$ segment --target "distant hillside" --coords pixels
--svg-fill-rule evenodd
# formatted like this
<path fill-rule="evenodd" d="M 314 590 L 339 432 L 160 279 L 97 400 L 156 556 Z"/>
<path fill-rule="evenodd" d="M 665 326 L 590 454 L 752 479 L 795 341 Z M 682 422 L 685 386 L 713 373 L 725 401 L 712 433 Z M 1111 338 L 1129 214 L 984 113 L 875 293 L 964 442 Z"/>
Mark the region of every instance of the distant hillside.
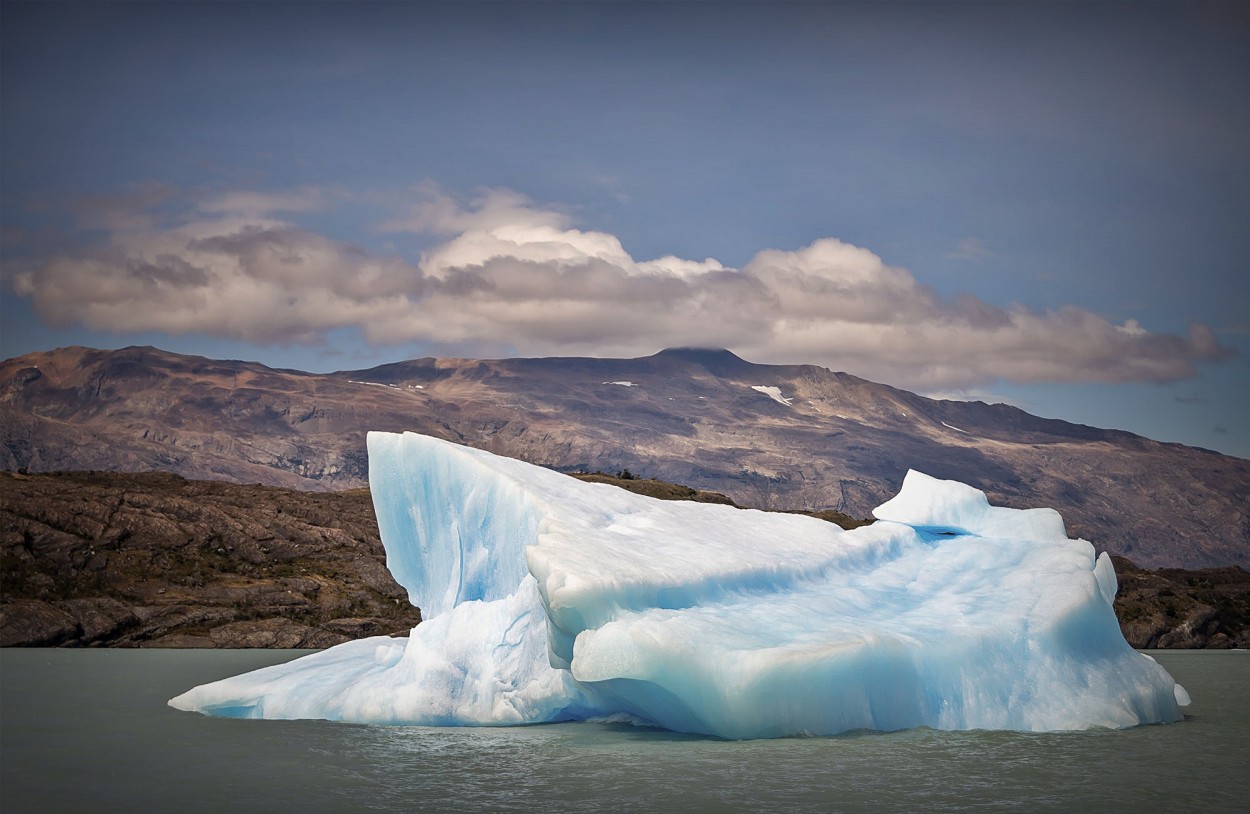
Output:
<path fill-rule="evenodd" d="M 488 361 L 421 359 L 363 370 L 318 375 L 137 348 L 114 351 L 69 348 L 0 362 L 0 469 L 169 470 L 187 477 L 323 490 L 361 487 L 367 482 L 366 431 L 417 431 L 565 471 L 622 470 L 727 495 L 742 506 L 829 509 L 860 518 L 896 492 L 908 468 L 981 487 L 998 504 L 1016 507 L 1052 506 L 1062 512 L 1071 533 L 1149 567 L 1250 566 L 1250 461 L 1116 431 L 1039 418 L 1009 406 L 934 400 L 820 367 L 753 365 L 727 351 L 677 349 L 638 359 L 549 358 Z"/>
<path fill-rule="evenodd" d="M 267 487 L 191 481 L 163 473 L 123 474 L 97 472 L 30 475 L 0 474 L 0 646 L 241 647 L 325 647 L 351 639 L 380 634 L 404 635 L 421 618 L 387 570 L 368 490 L 313 493 Z M 1115 605 L 1126 637 L 1135 647 L 1250 647 L 1250 575 L 1237 567 L 1199 571 L 1143 571 L 1124 559 L 1116 559 L 1122 589 Z M 664 498 L 722 501 L 722 497 L 663 482 L 592 475 L 584 477 Z M 850 517 L 825 518 L 853 526 Z"/>

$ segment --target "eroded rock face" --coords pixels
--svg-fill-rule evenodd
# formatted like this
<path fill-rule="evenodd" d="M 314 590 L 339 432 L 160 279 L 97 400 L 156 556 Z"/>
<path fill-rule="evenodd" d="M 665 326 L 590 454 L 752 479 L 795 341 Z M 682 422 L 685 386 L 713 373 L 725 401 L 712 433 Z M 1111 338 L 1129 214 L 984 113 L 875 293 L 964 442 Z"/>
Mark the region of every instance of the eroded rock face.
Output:
<path fill-rule="evenodd" d="M 31 475 L 0 473 L 0 646 L 324 647 L 368 635 L 405 634 L 421 617 L 387 571 L 368 492 L 307 493 L 268 487 L 189 481 L 175 475 L 82 473 Z"/>
<path fill-rule="evenodd" d="M 35 600 L 19 600 L 0 605 L 0 646 L 53 646 L 63 644 L 73 639 L 78 629 L 72 616 L 51 603 Z"/>
<path fill-rule="evenodd" d="M 1238 567 L 1213 568 L 1189 571 L 1178 569 L 1143 570 L 1124 558 L 1114 558 L 1120 586 L 1115 605 L 1122 632 L 1133 647 L 1144 649 L 1154 648 L 1169 649 L 1209 648 L 1216 649 L 1250 648 L 1250 574 Z"/>

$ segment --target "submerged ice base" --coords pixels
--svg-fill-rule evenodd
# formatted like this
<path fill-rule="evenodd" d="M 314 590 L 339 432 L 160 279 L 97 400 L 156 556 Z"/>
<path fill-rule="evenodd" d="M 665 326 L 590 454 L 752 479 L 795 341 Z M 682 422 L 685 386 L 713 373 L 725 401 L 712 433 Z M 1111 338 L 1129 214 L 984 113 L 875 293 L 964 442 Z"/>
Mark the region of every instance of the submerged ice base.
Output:
<path fill-rule="evenodd" d="M 194 688 L 169 702 L 176 708 L 229 717 L 308 718 L 415 725 L 510 725 L 625 715 L 671 729 L 737 739 L 909 728 L 1063 730 L 1175 721 L 1189 698 L 1163 668 L 1125 643 L 1112 609 L 1117 583 L 1110 560 L 1083 540 L 1069 540 L 1057 511 L 993 508 L 978 489 L 909 471 L 899 495 L 875 510 L 876 524 L 848 532 L 813 518 L 706 504 L 659 501 L 424 436 L 369 433 L 370 483 L 389 568 L 425 617 L 407 639 L 379 637 L 350 642 L 292 662 Z"/>

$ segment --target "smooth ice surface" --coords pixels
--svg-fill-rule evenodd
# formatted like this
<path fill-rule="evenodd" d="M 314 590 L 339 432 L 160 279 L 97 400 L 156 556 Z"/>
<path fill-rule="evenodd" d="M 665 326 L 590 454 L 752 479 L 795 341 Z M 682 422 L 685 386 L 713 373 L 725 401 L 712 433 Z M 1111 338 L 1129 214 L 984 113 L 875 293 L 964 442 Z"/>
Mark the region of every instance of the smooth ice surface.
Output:
<path fill-rule="evenodd" d="M 1111 608 L 1117 584 L 1111 562 L 1085 541 L 1069 540 L 1056 511 L 993 508 L 978 489 L 910 472 L 899 494 L 876 510 L 877 524 L 848 532 L 816 519 L 705 504 L 658 501 L 422 435 L 369 434 L 370 480 L 389 568 L 426 618 L 407 639 L 378 637 L 345 644 L 302 659 L 196 688 L 170 701 L 177 708 L 233 717 L 316 718 L 399 724 L 456 725 L 515 724 L 624 715 L 677 730 L 740 738 L 915 727 L 1050 730 L 1113 727 L 1177 720 L 1187 696 L 1161 666 L 1126 645 Z"/>

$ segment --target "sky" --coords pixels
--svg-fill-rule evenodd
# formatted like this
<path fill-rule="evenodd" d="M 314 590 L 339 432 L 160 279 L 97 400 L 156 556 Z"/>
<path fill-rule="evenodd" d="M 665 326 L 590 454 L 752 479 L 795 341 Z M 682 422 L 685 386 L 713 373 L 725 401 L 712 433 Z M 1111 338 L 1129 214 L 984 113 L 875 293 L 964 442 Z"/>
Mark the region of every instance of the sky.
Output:
<path fill-rule="evenodd" d="M 71 345 L 113 348 L 134 345 L 323 372 L 425 356 L 642 356 L 673 346 L 725 347 L 756 363 L 813 363 L 937 397 L 1004 401 L 1039 414 L 1250 457 L 1250 48 L 1250 5 L 1235 3 L 766 3 L 8 3 L 0 4 L 0 357 Z"/>

